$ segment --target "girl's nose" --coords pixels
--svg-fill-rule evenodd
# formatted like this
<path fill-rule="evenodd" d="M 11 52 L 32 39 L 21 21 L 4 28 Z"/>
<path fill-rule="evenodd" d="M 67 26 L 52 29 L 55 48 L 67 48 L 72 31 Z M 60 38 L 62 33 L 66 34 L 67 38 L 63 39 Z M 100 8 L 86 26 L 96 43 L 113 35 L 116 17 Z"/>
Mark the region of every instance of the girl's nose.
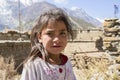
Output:
<path fill-rule="evenodd" d="M 53 41 L 55 42 L 59 42 L 60 40 L 61 39 L 57 36 L 55 37 L 54 37 Z"/>

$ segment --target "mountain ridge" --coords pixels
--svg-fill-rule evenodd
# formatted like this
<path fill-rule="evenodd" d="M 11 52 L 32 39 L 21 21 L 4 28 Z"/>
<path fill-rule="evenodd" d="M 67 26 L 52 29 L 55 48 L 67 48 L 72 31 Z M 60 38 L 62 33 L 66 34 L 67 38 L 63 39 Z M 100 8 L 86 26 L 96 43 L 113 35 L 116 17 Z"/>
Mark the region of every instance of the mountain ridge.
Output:
<path fill-rule="evenodd" d="M 28 6 L 26 6 L 21 3 L 20 4 L 20 12 L 21 10 L 20 14 L 21 24 L 23 29 L 21 30 L 27 30 L 31 29 L 33 24 L 34 24 L 36 19 L 40 14 L 41 12 L 45 10 L 49 10 L 49 8 L 55 8 L 58 6 L 49 3 L 45 1 L 41 2 L 33 3 L 32 5 Z M 93 18 L 83 11 L 79 10 L 71 10 L 66 8 L 62 8 L 68 15 L 73 23 L 75 27 L 75 29 L 79 29 L 77 28 L 84 29 L 93 28 L 98 27 L 98 24 L 96 25 L 95 23 L 99 23 L 100 25 L 100 22 Z M 8 11 L 10 12 L 7 14 L 3 14 L 1 15 L 0 13 L 0 18 L 3 20 L 0 20 L 0 25 L 2 25 L 2 29 L 1 27 L 0 30 L 5 28 L 3 27 L 6 26 L 9 28 L 11 28 L 18 29 L 19 27 L 19 8 L 16 2 L 9 1 L 9 2 L 8 4 L 6 0 L 7 6 L 4 7 L 4 10 L 0 5 L 0 10 L 1 14 L 3 10 L 4 11 L 4 13 Z M 82 16 L 79 14 L 83 14 Z M 86 20 L 88 19 L 89 21 Z M 93 21 L 95 20 L 96 22 Z M 83 24 L 84 22 L 84 26 Z M 91 21 L 93 22 L 90 22 Z"/>

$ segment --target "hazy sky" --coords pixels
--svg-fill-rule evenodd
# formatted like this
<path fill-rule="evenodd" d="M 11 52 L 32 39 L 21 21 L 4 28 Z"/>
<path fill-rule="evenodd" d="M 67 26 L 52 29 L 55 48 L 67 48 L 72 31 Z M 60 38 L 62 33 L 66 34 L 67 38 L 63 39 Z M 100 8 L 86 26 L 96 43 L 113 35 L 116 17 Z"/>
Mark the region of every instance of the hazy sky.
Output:
<path fill-rule="evenodd" d="M 23 2 L 28 2 L 28 3 L 32 1 L 32 2 L 45 1 L 46 1 L 55 5 L 59 7 L 74 8 L 72 7 L 76 8 L 74 7 L 82 8 L 87 13 L 91 16 L 98 19 L 103 20 L 106 18 L 114 18 L 114 12 L 115 8 L 114 10 L 114 5 L 118 5 L 119 6 L 119 10 L 118 14 L 115 15 L 119 18 L 120 18 L 120 0 L 20 0 Z"/>

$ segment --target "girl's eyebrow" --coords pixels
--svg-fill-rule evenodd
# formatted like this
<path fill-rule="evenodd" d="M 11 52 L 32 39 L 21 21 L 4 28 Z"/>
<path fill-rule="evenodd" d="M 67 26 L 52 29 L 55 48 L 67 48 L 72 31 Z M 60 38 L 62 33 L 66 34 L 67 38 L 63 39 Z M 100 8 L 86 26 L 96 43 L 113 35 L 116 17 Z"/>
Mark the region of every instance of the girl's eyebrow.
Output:
<path fill-rule="evenodd" d="M 61 29 L 63 30 L 59 30 L 62 31 L 67 31 L 67 29 Z"/>

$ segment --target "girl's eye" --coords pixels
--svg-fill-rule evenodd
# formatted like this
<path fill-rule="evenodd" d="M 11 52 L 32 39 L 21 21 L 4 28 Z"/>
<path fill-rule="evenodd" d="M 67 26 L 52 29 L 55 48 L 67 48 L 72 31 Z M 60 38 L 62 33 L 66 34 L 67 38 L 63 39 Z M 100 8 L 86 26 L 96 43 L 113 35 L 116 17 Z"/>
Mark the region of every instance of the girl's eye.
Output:
<path fill-rule="evenodd" d="M 53 36 L 54 34 L 50 32 L 46 33 L 48 36 Z"/>
<path fill-rule="evenodd" d="M 57 36 L 57 34 L 56 36 L 54 32 L 46 32 L 45 34 L 50 37 L 54 37 Z M 61 32 L 60 32 L 58 36 L 65 37 L 67 36 L 67 32 L 65 31 Z"/>
<path fill-rule="evenodd" d="M 63 36 L 67 36 L 67 32 L 61 32 L 60 35 Z"/>

